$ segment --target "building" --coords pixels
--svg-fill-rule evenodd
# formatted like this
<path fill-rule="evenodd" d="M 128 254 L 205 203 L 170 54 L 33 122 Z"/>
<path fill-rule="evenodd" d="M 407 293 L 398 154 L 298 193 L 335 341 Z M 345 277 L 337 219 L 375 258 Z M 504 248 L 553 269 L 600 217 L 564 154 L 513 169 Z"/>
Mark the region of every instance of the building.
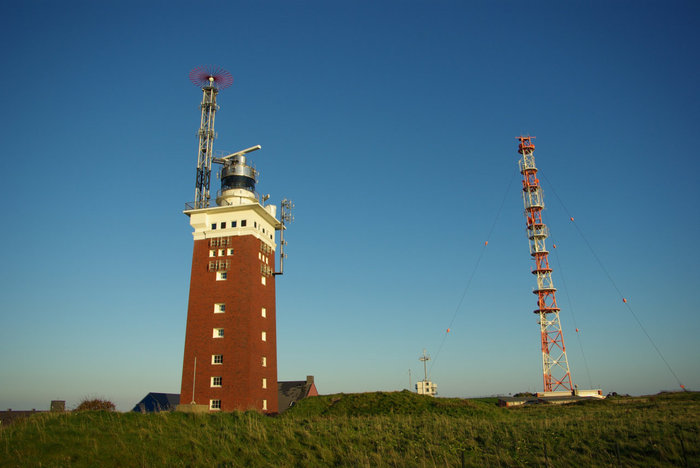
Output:
<path fill-rule="evenodd" d="M 258 173 L 246 160 L 246 150 L 214 160 L 221 164 L 221 188 L 216 199 L 216 206 L 191 206 L 183 212 L 189 217 L 193 232 L 194 241 L 179 410 L 188 411 L 226 411 L 254 409 L 266 413 L 278 413 L 275 287 L 275 274 L 276 231 L 284 228 L 276 216 L 276 206 L 263 202 L 255 191 Z"/>
<path fill-rule="evenodd" d="M 150 392 L 140 402 L 136 404 L 132 410 L 133 412 L 148 413 L 155 412 L 174 411 L 180 400 L 180 395 L 178 394 Z"/>
<path fill-rule="evenodd" d="M 278 397 L 279 413 L 283 412 L 293 406 L 299 401 L 305 398 L 313 396 L 318 396 L 318 391 L 315 385 L 314 376 L 307 376 L 305 381 L 284 381 L 278 382 Z"/>
<path fill-rule="evenodd" d="M 417 382 L 415 387 L 418 394 L 421 394 L 431 396 L 437 396 L 437 385 L 431 381 L 427 380 Z"/>

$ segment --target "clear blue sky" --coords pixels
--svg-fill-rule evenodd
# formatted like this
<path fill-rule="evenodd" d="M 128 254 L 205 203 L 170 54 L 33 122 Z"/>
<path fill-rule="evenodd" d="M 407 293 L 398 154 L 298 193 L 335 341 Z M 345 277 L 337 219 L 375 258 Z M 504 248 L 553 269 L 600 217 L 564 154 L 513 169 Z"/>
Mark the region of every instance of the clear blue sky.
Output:
<path fill-rule="evenodd" d="M 258 191 L 296 201 L 295 222 L 287 233 L 289 258 L 277 290 L 279 379 L 292 381 L 313 373 L 321 393 L 404 389 L 423 369 L 417 358 L 424 348 L 436 358 L 431 373 L 442 396 L 473 396 L 541 389 L 541 366 L 532 277 L 517 177 L 517 134 L 535 135 L 547 206 L 544 215 L 557 245 L 554 276 L 574 383 L 638 395 L 678 387 L 570 220 L 571 215 L 668 362 L 688 389 L 700 389 L 700 322 L 697 293 L 700 288 L 700 233 L 698 172 L 700 8 L 696 2 L 460 2 L 456 1 L 238 2 L 3 2 L 0 35 L 4 71 L 0 76 L 0 175 L 5 196 L 0 244 L 0 409 L 47 408 L 51 399 L 65 399 L 70 407 L 87 395 L 109 398 L 127 411 L 149 391 L 179 392 L 192 246 L 191 229 L 182 208 L 193 199 L 201 91 L 187 80 L 191 67 L 214 63 L 231 71 L 235 84 L 220 93 L 215 149 L 234 151 L 260 143 L 264 148 L 252 157 L 262 174 Z M 487 237 L 489 241 L 461 307 L 456 308 Z M 438 356 L 437 351 L 456 310 L 455 320 Z"/>

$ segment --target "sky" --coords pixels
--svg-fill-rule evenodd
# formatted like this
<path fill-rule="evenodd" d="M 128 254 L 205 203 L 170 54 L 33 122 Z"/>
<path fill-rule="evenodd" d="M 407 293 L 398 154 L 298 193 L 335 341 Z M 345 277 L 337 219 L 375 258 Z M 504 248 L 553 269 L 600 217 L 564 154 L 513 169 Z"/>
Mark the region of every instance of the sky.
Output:
<path fill-rule="evenodd" d="M 467 397 L 542 390 L 539 329 L 517 167 L 517 135 L 533 135 L 546 205 L 543 217 L 557 246 L 550 256 L 573 381 L 580 387 L 640 395 L 680 388 L 673 372 L 688 389 L 700 390 L 700 322 L 696 295 L 700 287 L 700 234 L 697 138 L 700 128 L 699 4 L 690 1 L 482 2 L 439 1 L 75 2 L 2 0 L 0 99 L 0 175 L 6 195 L 0 241 L 0 409 L 47 409 L 51 400 L 65 400 L 73 408 L 84 398 L 108 398 L 126 412 L 149 392 L 179 392 L 192 252 L 191 226 L 181 210 L 193 199 L 201 93 L 187 78 L 191 68 L 212 63 L 232 72 L 234 83 L 218 95 L 215 150 L 232 152 L 258 144 L 263 148 L 250 156 L 261 174 L 257 191 L 295 201 L 283 277 L 277 277 L 278 379 L 299 381 L 312 374 L 321 393 L 401 390 L 423 377 L 422 350 L 433 356 L 428 368 L 441 397 Z"/>

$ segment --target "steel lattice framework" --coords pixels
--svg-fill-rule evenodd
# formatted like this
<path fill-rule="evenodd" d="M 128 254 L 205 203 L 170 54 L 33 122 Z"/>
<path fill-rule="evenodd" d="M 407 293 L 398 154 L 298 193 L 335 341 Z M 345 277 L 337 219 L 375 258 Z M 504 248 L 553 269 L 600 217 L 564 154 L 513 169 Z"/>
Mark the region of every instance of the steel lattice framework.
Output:
<path fill-rule="evenodd" d="M 574 391 L 559 316 L 560 309 L 557 305 L 554 285 L 552 279 L 552 270 L 548 261 L 548 253 L 545 242 L 548 236 L 548 230 L 542 219 L 542 211 L 544 207 L 543 195 L 537 175 L 534 154 L 535 145 L 530 141 L 536 137 L 520 136 L 518 152 L 523 156 L 519 162 L 520 172 L 523 176 L 523 196 L 527 235 L 529 240 L 530 253 L 534 260 L 535 266 L 532 272 L 537 277 L 537 288 L 532 291 L 538 298 L 538 308 L 533 312 L 539 315 L 539 321 L 541 332 L 541 340 L 544 392 L 561 390 Z"/>
<path fill-rule="evenodd" d="M 202 88 L 203 92 L 201 107 L 201 121 L 198 136 L 199 140 L 194 209 L 209 207 L 210 199 L 211 170 L 213 155 L 213 145 L 216 135 L 214 128 L 215 115 L 218 108 L 216 101 L 218 91 L 231 85 L 233 81 L 232 75 L 222 68 L 213 66 L 201 66 L 192 70 L 189 75 L 190 80 L 196 85 Z"/>

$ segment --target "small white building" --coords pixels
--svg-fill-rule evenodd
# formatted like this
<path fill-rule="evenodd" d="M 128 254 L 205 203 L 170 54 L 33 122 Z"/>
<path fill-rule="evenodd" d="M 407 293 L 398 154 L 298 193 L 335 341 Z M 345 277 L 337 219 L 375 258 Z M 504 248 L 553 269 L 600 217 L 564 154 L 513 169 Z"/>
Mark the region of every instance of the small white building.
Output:
<path fill-rule="evenodd" d="M 415 386 L 417 393 L 425 395 L 433 396 L 437 395 L 437 385 L 431 381 L 427 380 L 418 381 Z"/>

